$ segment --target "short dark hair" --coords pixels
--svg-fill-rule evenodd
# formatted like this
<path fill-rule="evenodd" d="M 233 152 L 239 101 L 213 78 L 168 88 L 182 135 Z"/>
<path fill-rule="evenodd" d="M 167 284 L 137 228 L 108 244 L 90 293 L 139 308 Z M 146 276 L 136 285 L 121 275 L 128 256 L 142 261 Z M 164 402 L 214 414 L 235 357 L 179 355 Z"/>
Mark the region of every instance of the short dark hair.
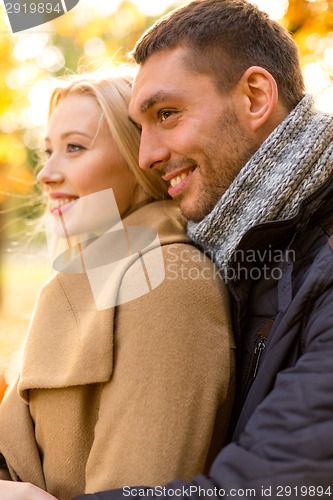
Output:
<path fill-rule="evenodd" d="M 223 92 L 231 89 L 239 80 L 246 69 L 252 66 L 264 67 L 276 80 L 281 101 L 290 111 L 304 96 L 304 84 L 297 46 L 287 30 L 247 0 L 196 0 L 186 5 L 174 10 L 159 20 L 141 36 L 131 54 L 137 64 L 143 64 L 151 54 L 164 49 L 170 49 L 181 46 L 187 49 L 186 60 L 189 68 L 197 72 L 211 74 L 215 77 L 218 89 Z"/>

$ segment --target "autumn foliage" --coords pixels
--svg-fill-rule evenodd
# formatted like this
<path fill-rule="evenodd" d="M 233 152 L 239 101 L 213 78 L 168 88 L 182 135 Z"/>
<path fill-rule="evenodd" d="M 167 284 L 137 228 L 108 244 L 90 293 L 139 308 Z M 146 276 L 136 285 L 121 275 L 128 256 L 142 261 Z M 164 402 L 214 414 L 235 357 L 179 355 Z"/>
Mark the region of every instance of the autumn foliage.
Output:
<path fill-rule="evenodd" d="M 4 374 L 2 374 L 4 373 L 0 374 L 0 402 L 2 401 L 4 394 L 6 390 L 7 386 L 6 380 Z"/>

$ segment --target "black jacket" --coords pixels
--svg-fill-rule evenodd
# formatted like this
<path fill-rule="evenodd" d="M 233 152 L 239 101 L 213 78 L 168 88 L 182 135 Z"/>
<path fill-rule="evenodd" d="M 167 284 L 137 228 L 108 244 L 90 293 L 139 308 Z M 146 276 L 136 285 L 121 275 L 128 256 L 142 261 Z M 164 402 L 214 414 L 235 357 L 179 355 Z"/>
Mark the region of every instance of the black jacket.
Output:
<path fill-rule="evenodd" d="M 127 490 L 117 490 L 78 497 L 87 500 L 122 500 L 126 497 L 147 495 L 151 498 L 200 498 L 206 492 L 208 497 L 257 498 L 333 498 L 333 235 L 333 176 L 303 202 L 297 215 L 293 219 L 260 224 L 246 233 L 239 244 L 231 270 L 229 286 L 233 301 L 234 327 L 240 355 L 239 364 L 240 370 L 234 421 L 230 442 L 218 455 L 207 477 L 198 474 L 191 482 L 174 481 L 154 492 L 136 488 L 130 496 Z"/>

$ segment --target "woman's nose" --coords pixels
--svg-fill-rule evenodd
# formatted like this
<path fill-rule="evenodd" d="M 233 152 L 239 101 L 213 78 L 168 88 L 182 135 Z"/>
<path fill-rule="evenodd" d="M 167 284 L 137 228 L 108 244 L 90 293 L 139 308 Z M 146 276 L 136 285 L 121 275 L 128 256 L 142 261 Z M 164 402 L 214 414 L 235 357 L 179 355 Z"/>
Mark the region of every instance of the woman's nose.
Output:
<path fill-rule="evenodd" d="M 64 181 L 64 177 L 62 172 L 60 168 L 56 167 L 55 162 L 50 159 L 45 163 L 45 165 L 44 166 L 38 174 L 37 177 L 38 181 L 45 185 L 55 184 L 59 184 L 63 182 Z"/>

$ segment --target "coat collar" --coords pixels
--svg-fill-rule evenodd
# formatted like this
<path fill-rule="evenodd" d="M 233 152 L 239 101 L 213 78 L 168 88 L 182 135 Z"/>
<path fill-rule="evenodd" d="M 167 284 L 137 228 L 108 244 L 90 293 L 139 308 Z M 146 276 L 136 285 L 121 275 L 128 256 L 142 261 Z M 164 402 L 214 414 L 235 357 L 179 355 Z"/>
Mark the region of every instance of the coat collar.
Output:
<path fill-rule="evenodd" d="M 28 333 L 19 384 L 19 391 L 23 398 L 27 398 L 26 391 L 33 388 L 56 388 L 95 383 L 102 383 L 110 380 L 113 369 L 113 357 L 115 321 L 115 309 L 121 296 L 124 304 L 124 288 L 128 292 L 130 282 L 133 296 L 129 301 L 148 292 L 163 282 L 164 273 L 161 280 L 156 279 L 156 272 L 149 259 L 153 258 L 155 262 L 162 254 L 160 247 L 172 242 L 186 243 L 190 241 L 184 231 L 185 223 L 176 205 L 171 201 L 151 203 L 128 216 L 123 222 L 127 229 L 136 233 L 138 226 L 146 228 L 150 235 L 154 232 L 159 235 L 157 239 L 146 238 L 141 242 L 134 238 L 130 255 L 112 262 L 112 280 L 109 274 L 110 270 L 102 266 L 92 266 L 92 273 L 100 272 L 105 278 L 103 285 L 107 293 L 108 307 L 98 308 L 89 271 L 75 272 L 70 268 L 65 272 L 59 272 L 43 287 L 37 301 Z M 97 239 L 89 247 L 88 260 L 97 253 L 104 263 L 106 240 Z M 140 278 L 138 271 L 143 255 L 149 275 L 149 266 L 153 270 L 147 284 L 147 278 L 141 281 L 148 290 L 142 290 L 136 295 Z M 150 240 L 149 244 L 142 248 Z"/>

